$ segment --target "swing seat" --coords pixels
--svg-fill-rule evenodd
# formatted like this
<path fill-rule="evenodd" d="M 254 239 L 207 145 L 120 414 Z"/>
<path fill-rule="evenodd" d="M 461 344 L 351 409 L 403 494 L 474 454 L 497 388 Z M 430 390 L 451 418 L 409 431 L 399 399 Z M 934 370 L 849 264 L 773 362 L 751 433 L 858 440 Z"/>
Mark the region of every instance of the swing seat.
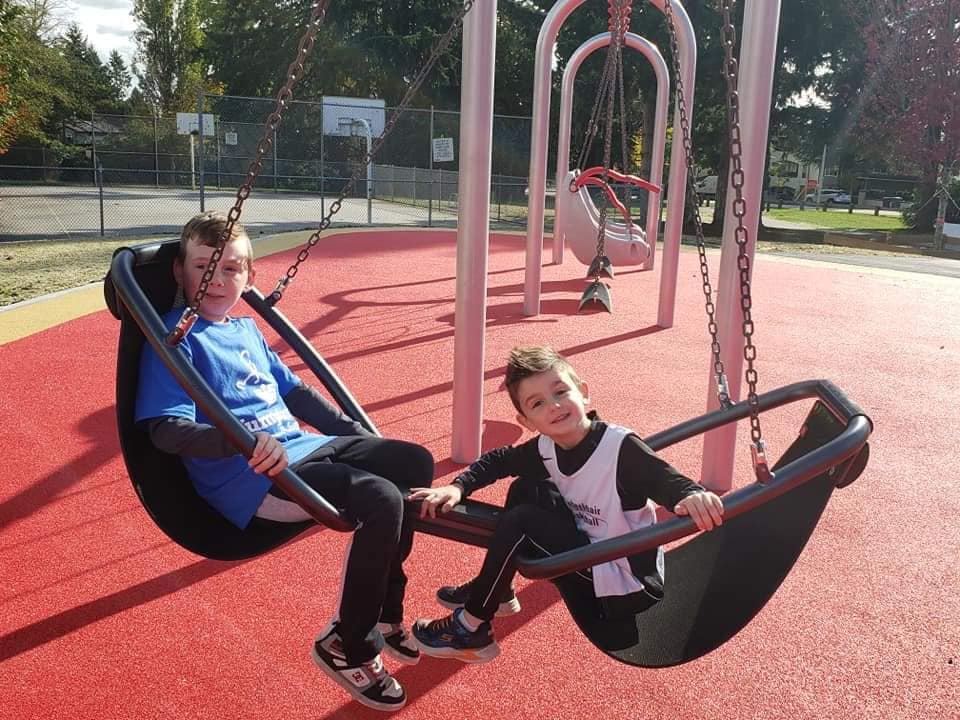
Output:
<path fill-rule="evenodd" d="M 117 250 L 104 284 L 105 299 L 110 312 L 121 321 L 117 360 L 116 415 L 122 453 L 129 475 L 139 499 L 156 525 L 175 542 L 194 553 L 214 560 L 241 560 L 254 557 L 277 547 L 317 524 L 312 521 L 285 524 L 265 523 L 255 519 L 242 531 L 227 520 L 196 493 L 180 457 L 159 451 L 151 442 L 147 433 L 134 422 L 135 405 L 141 356 L 146 336 L 129 308 L 136 307 L 140 315 L 150 311 L 158 316 L 173 307 L 177 287 L 171 269 L 179 248 L 179 240 Z M 119 289 L 117 281 L 129 270 L 136 286 Z M 132 293 L 136 288 L 142 293 L 139 304 Z"/>
<path fill-rule="evenodd" d="M 834 489 L 848 485 L 862 473 L 869 455 L 869 419 L 858 413 L 847 426 L 822 402 L 816 402 L 806 419 L 799 436 L 774 467 L 775 479 L 768 486 L 756 483 L 726 496 L 724 523 L 718 528 L 701 534 L 665 554 L 665 597 L 650 609 L 633 617 L 614 619 L 604 617 L 595 596 L 580 582 L 556 574 L 560 568 L 581 566 L 590 554 L 599 561 L 632 554 L 677 540 L 685 534 L 674 529 L 694 526 L 691 519 L 677 518 L 607 541 L 542 560 L 521 559 L 520 570 L 527 577 L 552 578 L 578 627 L 593 644 L 608 655 L 630 666 L 656 668 L 681 664 L 703 656 L 732 638 L 760 611 L 786 577 L 815 528 Z M 650 439 L 651 446 L 663 447 L 663 434 Z M 603 556 L 603 545 L 611 548 Z"/>
<path fill-rule="evenodd" d="M 562 237 L 577 259 L 588 267 L 595 258 L 599 226 L 600 214 L 585 185 L 571 190 L 579 175 L 579 170 L 574 170 L 566 174 L 563 184 L 556 190 L 556 203 L 562 226 L 555 229 Z M 649 258 L 650 252 L 644 229 L 632 222 L 629 227 L 624 222 L 616 222 L 609 215 L 605 221 L 604 253 L 615 266 L 640 265 Z"/>
<path fill-rule="evenodd" d="M 531 579 L 556 579 L 562 596 L 579 628 L 599 649 L 628 665 L 657 668 L 692 660 L 716 648 L 745 626 L 770 598 L 792 566 L 812 532 L 834 488 L 848 485 L 863 471 L 868 455 L 869 419 L 830 382 L 821 380 L 796 383 L 758 396 L 760 412 L 805 398 L 818 397 L 799 437 L 775 467 L 775 478 L 767 484 L 755 483 L 725 496 L 725 524 L 669 552 L 666 559 L 666 597 L 649 611 L 624 621 L 602 617 L 593 597 L 562 578 L 572 572 L 673 542 L 697 531 L 690 518 L 674 518 L 640 530 L 545 558 L 519 558 L 518 571 Z M 239 425 L 199 376 L 191 381 L 192 368 L 179 352 L 164 347 L 165 330 L 157 313 L 172 306 L 176 290 L 171 267 L 178 250 L 178 241 L 118 249 L 103 288 L 109 309 L 121 322 L 117 372 L 117 418 L 123 455 L 134 488 L 152 520 L 174 541 L 200 556 L 220 560 L 240 560 L 266 553 L 316 525 L 312 522 L 279 524 L 252 522 L 244 531 L 233 526 L 196 494 L 180 459 L 156 450 L 145 433 L 133 421 L 140 357 L 145 340 L 155 347 L 194 399 L 239 448 L 246 442 L 229 423 Z M 303 337 L 254 288 L 243 297 L 290 345 L 344 411 L 375 433 L 376 428 L 329 367 Z M 419 504 L 408 502 L 406 510 L 418 531 L 486 548 L 503 508 L 469 500 L 437 518 L 419 518 Z M 743 402 L 693 419 L 644 440 L 655 451 L 748 416 L 751 408 Z M 288 470 L 274 480 L 321 524 L 343 532 L 354 526 Z"/>

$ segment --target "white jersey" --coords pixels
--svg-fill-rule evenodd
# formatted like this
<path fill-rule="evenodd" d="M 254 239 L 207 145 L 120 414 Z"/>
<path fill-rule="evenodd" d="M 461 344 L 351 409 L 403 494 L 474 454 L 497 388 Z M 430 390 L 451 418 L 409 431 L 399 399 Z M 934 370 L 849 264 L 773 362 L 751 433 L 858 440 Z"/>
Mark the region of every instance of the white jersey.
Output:
<path fill-rule="evenodd" d="M 554 442 L 542 434 L 537 442 L 540 455 L 552 481 L 559 490 L 575 518 L 577 527 L 589 537 L 591 543 L 617 536 L 654 524 L 656 520 L 655 504 L 649 499 L 645 506 L 636 510 L 624 511 L 617 489 L 617 466 L 622 441 L 633 431 L 616 425 L 608 425 L 597 447 L 588 459 L 574 474 L 566 475 L 559 470 Z M 632 572 L 627 558 L 620 558 L 592 568 L 594 590 L 597 597 L 624 595 L 643 590 L 645 586 Z M 662 554 L 657 564 L 662 566 Z"/>

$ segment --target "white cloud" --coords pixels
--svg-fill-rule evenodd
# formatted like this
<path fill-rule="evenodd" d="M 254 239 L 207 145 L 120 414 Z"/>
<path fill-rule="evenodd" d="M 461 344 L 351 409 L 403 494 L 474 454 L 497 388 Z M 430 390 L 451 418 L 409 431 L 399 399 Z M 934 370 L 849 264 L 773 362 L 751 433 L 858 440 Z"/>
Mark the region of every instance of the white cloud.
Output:
<path fill-rule="evenodd" d="M 132 16 L 133 0 L 71 0 L 69 13 L 65 15 L 66 22 L 76 22 L 102 60 L 106 61 L 113 50 L 117 50 L 129 64 L 133 56 L 135 48 L 133 34 L 136 26 Z"/>

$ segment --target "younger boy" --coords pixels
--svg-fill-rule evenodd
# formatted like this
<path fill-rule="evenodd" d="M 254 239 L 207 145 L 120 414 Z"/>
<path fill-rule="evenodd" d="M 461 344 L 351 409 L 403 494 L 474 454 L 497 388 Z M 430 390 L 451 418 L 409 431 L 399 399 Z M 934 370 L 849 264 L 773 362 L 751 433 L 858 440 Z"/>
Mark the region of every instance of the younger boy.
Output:
<path fill-rule="evenodd" d="M 136 412 L 158 449 L 181 456 L 198 494 L 240 529 L 252 523 L 299 522 L 310 517 L 269 480 L 289 465 L 310 486 L 358 523 L 346 563 L 339 613 L 313 644 L 313 657 L 318 666 L 361 703 L 382 710 L 397 710 L 406 703 L 403 688 L 382 666 L 381 648 L 406 664 L 416 664 L 420 654 L 402 626 L 405 578 L 402 564 L 412 548 L 413 531 L 403 514 L 405 488 L 432 483 L 433 459 L 429 451 L 415 444 L 375 437 L 298 379 L 269 347 L 253 320 L 228 315 L 255 278 L 251 241 L 243 227 L 236 223 L 198 310 L 198 319 L 180 346 L 207 383 L 256 438 L 255 450 L 248 461 L 194 403 L 149 346 L 142 357 Z M 223 214 L 207 212 L 195 217 L 185 225 L 173 271 L 187 298 L 194 296 L 228 219 Z M 163 319 L 168 330 L 174 326 L 183 310 L 175 307 Z M 311 424 L 320 434 L 302 430 L 295 417 Z"/>
<path fill-rule="evenodd" d="M 495 615 L 516 612 L 520 609 L 511 585 L 518 553 L 552 555 L 655 523 L 654 501 L 680 515 L 690 515 L 702 531 L 722 524 L 723 502 L 659 458 L 631 430 L 601 421 L 595 413 L 587 414 L 588 390 L 567 360 L 549 347 L 513 348 L 507 364 L 506 385 L 521 425 L 539 436 L 518 446 L 504 446 L 482 456 L 447 487 L 416 489 L 410 498 L 423 500 L 422 511 L 433 516 L 438 507 L 445 513 L 473 491 L 504 477 L 517 476 L 477 577 L 464 585 L 440 588 L 437 595 L 441 603 L 458 609 L 440 620 L 415 622 L 412 632 L 424 654 L 475 663 L 491 660 L 500 653 L 490 623 Z M 659 549 L 620 559 L 573 574 L 591 585 L 602 611 L 611 616 L 631 615 L 647 609 L 664 597 L 663 552 Z"/>

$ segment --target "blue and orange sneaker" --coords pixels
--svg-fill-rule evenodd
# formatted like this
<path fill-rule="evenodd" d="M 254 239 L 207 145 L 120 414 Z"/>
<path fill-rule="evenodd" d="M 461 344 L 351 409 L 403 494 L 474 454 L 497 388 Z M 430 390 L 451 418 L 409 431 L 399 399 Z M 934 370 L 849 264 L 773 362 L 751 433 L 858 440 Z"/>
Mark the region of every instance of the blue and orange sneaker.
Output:
<path fill-rule="evenodd" d="M 422 653 L 434 657 L 456 659 L 466 663 L 485 663 L 500 655 L 500 649 L 493 636 L 490 622 L 484 622 L 474 631 L 469 630 L 462 621 L 463 608 L 459 608 L 447 617 L 431 621 L 421 619 L 414 624 L 411 631 L 419 646 Z"/>

